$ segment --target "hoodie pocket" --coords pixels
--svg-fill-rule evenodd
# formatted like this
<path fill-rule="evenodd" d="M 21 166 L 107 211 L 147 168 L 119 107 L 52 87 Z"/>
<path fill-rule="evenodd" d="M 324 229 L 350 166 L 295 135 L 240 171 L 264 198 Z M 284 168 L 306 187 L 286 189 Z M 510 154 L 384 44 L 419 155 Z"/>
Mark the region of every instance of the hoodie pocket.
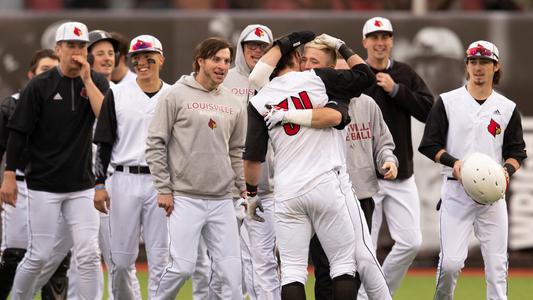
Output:
<path fill-rule="evenodd" d="M 223 195 L 230 191 L 235 175 L 231 166 L 229 155 L 225 154 L 198 152 L 193 152 L 188 158 L 184 166 L 176 176 L 177 181 L 179 185 L 180 190 L 197 194 L 216 195 Z"/>

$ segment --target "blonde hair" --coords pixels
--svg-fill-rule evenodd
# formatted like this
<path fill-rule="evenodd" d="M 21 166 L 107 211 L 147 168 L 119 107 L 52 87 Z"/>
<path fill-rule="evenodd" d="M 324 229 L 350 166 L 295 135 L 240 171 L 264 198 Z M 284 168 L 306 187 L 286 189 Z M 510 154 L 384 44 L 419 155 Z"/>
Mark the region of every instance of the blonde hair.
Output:
<path fill-rule="evenodd" d="M 321 41 L 315 38 L 313 41 L 309 42 L 304 45 L 304 50 L 307 48 L 311 48 L 315 49 L 320 50 L 327 54 L 331 61 L 327 64 L 329 65 L 336 65 L 337 61 L 337 56 L 338 58 L 337 51 L 333 48 L 332 48 L 325 44 Z"/>

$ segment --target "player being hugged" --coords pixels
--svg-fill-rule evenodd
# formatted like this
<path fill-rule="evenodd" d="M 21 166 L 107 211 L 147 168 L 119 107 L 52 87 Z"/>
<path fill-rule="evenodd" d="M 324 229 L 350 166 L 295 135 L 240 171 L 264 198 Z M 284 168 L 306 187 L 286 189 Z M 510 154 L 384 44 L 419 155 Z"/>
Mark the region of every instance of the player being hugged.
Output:
<path fill-rule="evenodd" d="M 443 179 L 440 208 L 440 233 L 441 249 L 438 267 L 436 291 L 434 299 L 453 299 L 457 279 L 467 257 L 469 238 L 473 230 L 480 243 L 485 266 L 485 273 L 487 285 L 487 299 L 507 299 L 507 277 L 508 265 L 507 254 L 508 226 L 507 203 L 502 199 L 491 204 L 483 205 L 480 198 L 471 193 L 473 200 L 465 190 L 470 183 L 462 182 L 461 169 L 465 158 L 465 164 L 475 164 L 474 159 L 479 160 L 479 152 L 483 154 L 491 158 L 503 167 L 510 178 L 527 158 L 520 116 L 515 103 L 494 90 L 493 86 L 499 82 L 501 75 L 501 68 L 498 48 L 488 41 L 477 41 L 469 45 L 465 59 L 466 85 L 446 93 L 441 94 L 433 107 L 427 120 L 419 151 L 429 158 L 444 165 L 442 173 Z M 466 174 L 470 179 L 471 171 L 469 166 Z"/>

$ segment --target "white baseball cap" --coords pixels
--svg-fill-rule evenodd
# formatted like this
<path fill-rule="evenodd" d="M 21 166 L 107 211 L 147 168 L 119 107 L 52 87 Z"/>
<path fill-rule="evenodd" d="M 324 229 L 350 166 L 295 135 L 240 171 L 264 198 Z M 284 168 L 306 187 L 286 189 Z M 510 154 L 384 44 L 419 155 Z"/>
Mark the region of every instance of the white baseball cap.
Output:
<path fill-rule="evenodd" d="M 163 48 L 161 43 L 158 39 L 153 36 L 149 35 L 140 35 L 131 40 L 128 52 L 128 56 L 134 53 L 143 52 L 157 52 L 163 55 Z"/>
<path fill-rule="evenodd" d="M 56 32 L 55 39 L 56 43 L 62 41 L 78 41 L 89 42 L 88 31 L 87 27 L 85 24 L 78 22 L 66 22 L 59 26 Z"/>
<path fill-rule="evenodd" d="M 499 52 L 497 48 L 493 43 L 484 40 L 480 40 L 470 44 L 466 51 L 466 58 L 486 58 L 491 59 L 497 62 L 499 61 Z"/>
<path fill-rule="evenodd" d="M 264 29 L 259 26 L 250 31 L 250 33 L 242 40 L 243 44 L 245 42 L 262 42 L 267 44 L 271 44 L 270 38 L 268 34 L 266 33 Z"/>
<path fill-rule="evenodd" d="M 375 17 L 366 21 L 362 30 L 363 38 L 366 38 L 367 35 L 376 32 L 388 32 L 393 33 L 393 29 L 390 20 L 387 19 L 382 17 Z"/>

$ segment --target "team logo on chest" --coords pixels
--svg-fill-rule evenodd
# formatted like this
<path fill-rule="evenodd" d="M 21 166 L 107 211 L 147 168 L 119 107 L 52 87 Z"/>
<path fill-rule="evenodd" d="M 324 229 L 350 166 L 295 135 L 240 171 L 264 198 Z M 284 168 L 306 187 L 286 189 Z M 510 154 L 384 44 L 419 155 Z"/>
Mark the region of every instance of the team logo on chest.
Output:
<path fill-rule="evenodd" d="M 501 134 L 501 128 L 500 124 L 499 124 L 491 118 L 489 125 L 488 124 L 487 128 L 490 134 L 494 137 L 497 135 Z"/>
<path fill-rule="evenodd" d="M 212 118 L 211 119 L 210 117 L 208 124 L 209 128 L 211 128 L 213 131 L 217 126 L 216 120 L 215 122 Z"/>

